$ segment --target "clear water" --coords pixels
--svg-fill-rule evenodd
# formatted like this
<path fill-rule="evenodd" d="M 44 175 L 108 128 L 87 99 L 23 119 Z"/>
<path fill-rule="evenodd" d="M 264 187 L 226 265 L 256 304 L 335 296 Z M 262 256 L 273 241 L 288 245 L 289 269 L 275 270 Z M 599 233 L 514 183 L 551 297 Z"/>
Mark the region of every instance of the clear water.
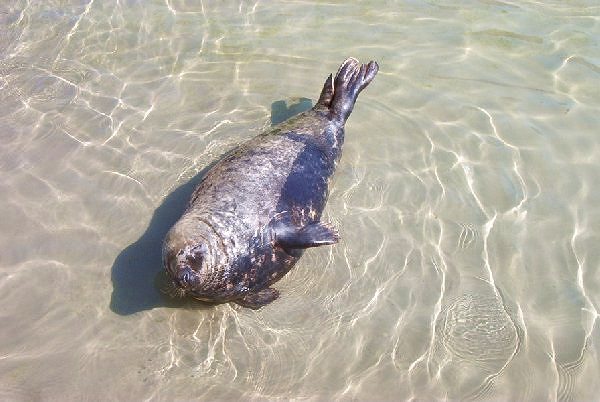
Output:
<path fill-rule="evenodd" d="M 591 400 L 600 393 L 600 251 L 600 142 L 600 8 L 596 1 L 331 1 L 111 1 L 13 1 L 0 7 L 0 400 L 148 399 L 462 400 Z M 232 305 L 209 306 L 166 299 L 160 292 L 160 244 L 165 230 L 178 217 L 202 169 L 224 152 L 282 118 L 286 105 L 314 102 L 327 75 L 347 56 L 380 62 L 380 74 L 362 94 L 347 125 L 344 155 L 335 178 L 325 217 L 337 225 L 343 240 L 336 246 L 310 250 L 295 269 L 277 285 L 282 298 L 257 312 Z"/>

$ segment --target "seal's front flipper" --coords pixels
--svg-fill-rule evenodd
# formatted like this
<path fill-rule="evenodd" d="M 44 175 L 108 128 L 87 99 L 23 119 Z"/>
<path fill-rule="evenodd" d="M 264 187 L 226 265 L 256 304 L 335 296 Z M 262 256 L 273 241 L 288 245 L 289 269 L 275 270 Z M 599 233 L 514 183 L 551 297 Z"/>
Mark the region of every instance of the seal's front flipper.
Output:
<path fill-rule="evenodd" d="M 266 288 L 256 292 L 247 294 L 242 298 L 235 300 L 236 303 L 244 307 L 250 308 L 255 310 L 260 308 L 274 301 L 279 297 L 279 293 L 276 289 L 272 288 Z"/>
<path fill-rule="evenodd" d="M 320 222 L 316 222 L 299 228 L 295 226 L 279 223 L 274 227 L 275 243 L 286 249 L 300 249 L 334 244 L 338 242 L 339 236 L 336 230 L 330 225 Z"/>

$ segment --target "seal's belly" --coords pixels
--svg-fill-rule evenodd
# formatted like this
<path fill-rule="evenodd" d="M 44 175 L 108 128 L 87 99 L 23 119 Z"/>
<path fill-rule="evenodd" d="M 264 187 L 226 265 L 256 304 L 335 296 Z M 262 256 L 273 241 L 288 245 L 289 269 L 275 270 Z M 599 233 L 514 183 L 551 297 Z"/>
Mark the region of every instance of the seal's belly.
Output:
<path fill-rule="evenodd" d="M 257 247 L 250 250 L 247 255 L 241 256 L 239 260 L 232 264 L 229 274 L 235 293 L 241 294 L 268 286 L 282 278 L 294 265 L 298 260 L 303 251 L 293 252 L 288 252 L 278 247 Z"/>
<path fill-rule="evenodd" d="M 214 268 L 200 272 L 203 279 L 202 285 L 196 287 L 191 294 L 198 299 L 208 301 L 225 301 L 235 299 L 247 293 L 262 289 L 281 279 L 295 264 L 303 253 L 304 250 L 285 250 L 281 247 L 274 245 L 264 236 L 257 236 L 250 239 L 249 247 L 244 247 L 234 251 L 232 243 L 225 244 L 230 254 L 218 263 L 213 260 L 210 266 Z"/>

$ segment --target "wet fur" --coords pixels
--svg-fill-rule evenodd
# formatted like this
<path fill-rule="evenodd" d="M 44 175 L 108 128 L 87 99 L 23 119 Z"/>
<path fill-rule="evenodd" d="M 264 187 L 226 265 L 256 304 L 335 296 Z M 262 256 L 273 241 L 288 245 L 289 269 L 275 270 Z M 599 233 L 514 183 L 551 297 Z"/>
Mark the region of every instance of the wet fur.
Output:
<path fill-rule="evenodd" d="M 257 308 L 277 298 L 279 293 L 268 287 L 280 279 L 295 265 L 306 247 L 337 242 L 337 233 L 326 225 L 319 226 L 326 237 L 330 233 L 329 239 L 295 248 L 277 243 L 277 228 L 285 227 L 290 233 L 312 224 L 319 224 L 328 194 L 328 183 L 340 158 L 344 135 L 344 125 L 351 112 L 358 94 L 369 84 L 379 69 L 375 61 L 361 66 L 356 59 L 349 58 L 341 65 L 335 78 L 330 75 L 326 81 L 317 104 L 311 109 L 246 142 L 229 153 L 209 171 L 194 193 L 187 209 L 181 218 L 168 233 L 163 246 L 163 258 L 167 272 L 173 280 L 172 294 L 178 296 L 186 294 L 201 300 L 212 302 L 236 301 L 247 307 Z"/>

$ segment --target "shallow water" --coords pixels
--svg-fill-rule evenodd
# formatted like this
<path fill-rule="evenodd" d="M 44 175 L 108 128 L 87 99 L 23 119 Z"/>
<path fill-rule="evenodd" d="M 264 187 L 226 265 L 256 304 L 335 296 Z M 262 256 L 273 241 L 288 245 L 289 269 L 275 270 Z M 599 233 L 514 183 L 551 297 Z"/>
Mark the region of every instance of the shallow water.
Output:
<path fill-rule="evenodd" d="M 311 1 L 254 2 L 117 0 L 81 2 L 18 2 L 0 6 L 0 318 L 0 400 L 150 399 L 467 400 L 591 400 L 600 392 L 600 329 L 597 321 L 600 304 L 600 190 L 600 148 L 597 138 L 600 121 L 600 7 L 593 1 L 558 2 L 446 1 L 331 2 Z M 166 299 L 160 289 L 160 244 L 165 231 L 177 219 L 203 169 L 224 152 L 286 116 L 286 106 L 314 103 L 326 76 L 347 56 L 380 62 L 380 74 L 361 95 L 347 125 L 344 154 L 335 177 L 325 216 L 340 229 L 341 244 L 311 250 L 277 286 L 282 298 L 257 312 L 230 304 L 211 306 Z"/>

